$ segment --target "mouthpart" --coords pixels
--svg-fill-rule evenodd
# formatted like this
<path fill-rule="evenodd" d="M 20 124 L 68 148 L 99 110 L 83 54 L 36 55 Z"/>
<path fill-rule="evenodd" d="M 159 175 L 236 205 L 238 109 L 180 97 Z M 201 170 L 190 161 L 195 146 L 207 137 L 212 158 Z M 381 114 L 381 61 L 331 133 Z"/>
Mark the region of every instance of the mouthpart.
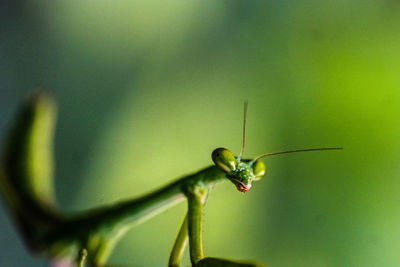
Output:
<path fill-rule="evenodd" d="M 251 183 L 250 185 L 246 185 L 243 183 L 239 181 L 235 181 L 235 183 L 236 187 L 239 192 L 245 193 L 252 187 Z"/>

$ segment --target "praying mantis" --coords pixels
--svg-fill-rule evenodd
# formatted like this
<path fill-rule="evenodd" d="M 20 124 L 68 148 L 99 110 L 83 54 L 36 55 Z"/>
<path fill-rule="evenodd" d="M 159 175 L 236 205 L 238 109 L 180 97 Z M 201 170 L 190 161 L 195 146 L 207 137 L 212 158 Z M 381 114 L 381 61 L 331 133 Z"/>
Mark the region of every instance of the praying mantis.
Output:
<path fill-rule="evenodd" d="M 247 100 L 244 105 L 243 138 L 241 152 L 237 157 L 227 148 L 217 148 L 212 153 L 213 165 L 181 178 L 153 192 L 138 198 L 120 202 L 114 205 L 96 208 L 76 215 L 66 215 L 61 213 L 57 207 L 53 192 L 52 165 L 52 144 L 56 105 L 53 97 L 49 93 L 38 92 L 29 96 L 21 108 L 13 126 L 9 133 L 5 148 L 2 155 L 0 169 L 0 191 L 27 245 L 33 252 L 41 254 L 52 260 L 56 264 L 65 259 L 71 266 L 104 266 L 109 256 L 117 242 L 129 228 L 142 222 L 182 201 L 187 200 L 188 209 L 173 246 L 167 266 L 176 267 L 181 266 L 182 256 L 188 244 L 192 266 L 261 266 L 256 263 L 237 262 L 204 256 L 202 241 L 202 230 L 203 210 L 209 194 L 215 184 L 222 181 L 231 181 L 238 191 L 244 193 L 250 190 L 254 182 L 260 180 L 265 174 L 266 168 L 261 159 L 270 156 L 289 153 L 341 149 L 335 147 L 294 150 L 264 154 L 252 159 L 243 159 L 247 111 Z"/>

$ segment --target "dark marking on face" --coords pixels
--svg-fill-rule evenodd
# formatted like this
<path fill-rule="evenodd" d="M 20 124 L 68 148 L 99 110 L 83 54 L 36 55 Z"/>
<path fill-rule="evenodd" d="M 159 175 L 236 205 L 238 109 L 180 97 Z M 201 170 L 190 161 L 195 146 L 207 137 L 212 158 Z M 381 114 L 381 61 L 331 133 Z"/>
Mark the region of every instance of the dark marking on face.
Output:
<path fill-rule="evenodd" d="M 244 183 L 237 181 L 236 182 L 236 186 L 238 191 L 245 193 L 251 188 L 251 184 L 250 186 L 246 186 Z"/>

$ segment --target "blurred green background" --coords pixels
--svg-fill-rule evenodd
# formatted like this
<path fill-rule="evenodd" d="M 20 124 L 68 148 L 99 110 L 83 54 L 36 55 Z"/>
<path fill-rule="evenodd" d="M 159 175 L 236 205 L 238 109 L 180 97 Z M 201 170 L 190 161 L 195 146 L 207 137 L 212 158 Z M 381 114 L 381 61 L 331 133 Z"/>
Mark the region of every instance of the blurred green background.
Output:
<path fill-rule="evenodd" d="M 18 106 L 26 94 L 37 88 L 49 88 L 55 92 L 60 105 L 55 144 L 57 193 L 60 205 L 65 212 L 79 211 L 143 194 L 175 179 L 211 164 L 210 154 L 215 147 L 224 146 L 238 153 L 241 145 L 242 105 L 245 99 L 249 99 L 246 157 L 253 157 L 262 153 L 290 149 L 333 146 L 344 146 L 344 151 L 296 154 L 266 159 L 267 175 L 245 195 L 241 194 L 228 182 L 217 186 L 210 197 L 205 214 L 204 239 L 206 255 L 238 259 L 252 259 L 274 266 L 400 266 L 400 230 L 400 1 L 345 0 L 337 1 L 196 1 L 8 1 L 0 3 L 0 136 L 2 140 Z M 166 266 L 169 252 L 187 206 L 183 203 L 131 230 L 117 246 L 109 262 L 129 266 Z M 0 266 L 45 266 L 47 262 L 26 250 L 4 207 L 0 204 Z"/>

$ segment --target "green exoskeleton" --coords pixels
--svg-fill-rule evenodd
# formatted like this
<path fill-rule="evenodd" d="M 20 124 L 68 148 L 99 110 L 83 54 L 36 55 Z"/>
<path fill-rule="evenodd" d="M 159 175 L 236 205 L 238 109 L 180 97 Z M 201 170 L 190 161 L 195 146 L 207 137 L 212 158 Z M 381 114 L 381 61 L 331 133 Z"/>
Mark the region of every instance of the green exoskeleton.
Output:
<path fill-rule="evenodd" d="M 0 189 L 7 205 L 28 247 L 34 252 L 44 255 L 54 262 L 67 261 L 70 265 L 83 266 L 87 264 L 91 266 L 104 266 L 108 257 L 118 240 L 130 227 L 139 223 L 184 200 L 188 202 L 188 210 L 173 247 L 168 264 L 170 266 L 180 266 L 181 259 L 188 242 L 192 266 L 259 266 L 255 263 L 234 262 L 229 260 L 204 257 L 202 242 L 202 224 L 203 208 L 210 190 L 216 182 L 230 180 L 240 192 L 247 192 L 252 186 L 253 182 L 261 179 L 265 174 L 265 166 L 261 159 L 268 156 L 286 153 L 321 150 L 332 150 L 341 148 L 324 148 L 297 150 L 265 154 L 252 160 L 242 159 L 245 136 L 245 126 L 243 130 L 243 141 L 241 153 L 236 157 L 226 148 L 217 148 L 212 153 L 212 159 L 215 164 L 178 180 L 142 197 L 120 202 L 111 206 L 102 207 L 75 215 L 64 215 L 59 210 L 53 193 L 52 164 L 52 137 L 55 114 L 55 105 L 52 97 L 44 93 L 37 93 L 30 96 L 22 107 L 9 134 L 1 159 L 0 172 Z M 244 126 L 246 122 L 247 103 L 245 103 Z"/>

